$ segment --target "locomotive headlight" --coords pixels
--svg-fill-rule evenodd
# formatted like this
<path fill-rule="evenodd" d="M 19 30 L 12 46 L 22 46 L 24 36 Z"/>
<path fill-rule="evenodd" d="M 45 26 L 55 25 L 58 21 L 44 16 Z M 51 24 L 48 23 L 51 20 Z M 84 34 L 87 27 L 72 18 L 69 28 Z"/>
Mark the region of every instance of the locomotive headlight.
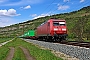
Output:
<path fill-rule="evenodd" d="M 54 31 L 57 31 L 58 29 L 59 28 L 54 28 Z"/>
<path fill-rule="evenodd" d="M 62 28 L 62 31 L 66 31 L 66 28 Z"/>

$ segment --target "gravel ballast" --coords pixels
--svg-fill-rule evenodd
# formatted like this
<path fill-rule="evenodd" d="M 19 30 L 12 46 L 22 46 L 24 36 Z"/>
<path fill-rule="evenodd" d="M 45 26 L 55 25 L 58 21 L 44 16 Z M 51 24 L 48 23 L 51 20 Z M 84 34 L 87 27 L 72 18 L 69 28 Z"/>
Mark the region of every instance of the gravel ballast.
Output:
<path fill-rule="evenodd" d="M 90 60 L 90 48 L 87 48 L 75 46 L 68 45 L 56 43 L 52 43 L 48 42 L 40 41 L 28 39 L 24 39 L 25 41 L 30 42 L 34 44 L 36 44 L 43 47 L 53 50 L 58 51 L 62 53 L 66 54 L 70 56 L 78 58 L 80 60 Z"/>

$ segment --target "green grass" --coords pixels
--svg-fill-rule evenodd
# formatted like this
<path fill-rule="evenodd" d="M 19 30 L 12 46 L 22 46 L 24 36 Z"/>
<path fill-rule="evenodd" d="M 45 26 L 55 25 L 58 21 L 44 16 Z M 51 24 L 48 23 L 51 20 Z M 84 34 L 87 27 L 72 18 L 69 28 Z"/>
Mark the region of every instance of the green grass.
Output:
<path fill-rule="evenodd" d="M 90 42 L 90 40 L 84 40 L 84 42 Z"/>
<path fill-rule="evenodd" d="M 0 47 L 0 60 L 5 60 L 6 57 L 9 51 L 9 48 L 4 46 Z"/>
<path fill-rule="evenodd" d="M 68 41 L 79 41 L 78 38 L 73 38 L 75 39 L 68 39 Z M 90 42 L 90 40 L 83 39 L 83 42 Z"/>
<path fill-rule="evenodd" d="M 3 47 L 0 47 L 0 60 L 5 60 L 6 57 L 9 51 L 9 48 L 5 46 L 1 46 Z M 6 41 L 13 39 L 11 38 L 0 38 L 0 43 L 2 43 Z"/>
<path fill-rule="evenodd" d="M 68 41 L 76 41 L 76 39 L 68 39 Z"/>
<path fill-rule="evenodd" d="M 26 42 L 18 38 L 15 39 L 11 42 L 10 42 L 4 46 L 7 47 L 15 47 L 15 54 L 13 60 L 22 60 L 26 59 L 21 57 L 25 57 L 21 50 L 22 49 L 17 48 L 20 46 L 22 46 L 28 49 L 29 50 L 31 55 L 37 60 L 62 60 L 62 59 L 57 57 L 53 54 L 52 54 L 50 50 L 44 50 L 37 47 L 32 44 Z"/>
<path fill-rule="evenodd" d="M 25 56 L 22 50 L 18 47 L 16 47 L 15 50 L 14 56 L 12 60 L 26 60 Z"/>
<path fill-rule="evenodd" d="M 12 39 L 13 38 L 0 38 L 0 43 L 2 43 Z"/>

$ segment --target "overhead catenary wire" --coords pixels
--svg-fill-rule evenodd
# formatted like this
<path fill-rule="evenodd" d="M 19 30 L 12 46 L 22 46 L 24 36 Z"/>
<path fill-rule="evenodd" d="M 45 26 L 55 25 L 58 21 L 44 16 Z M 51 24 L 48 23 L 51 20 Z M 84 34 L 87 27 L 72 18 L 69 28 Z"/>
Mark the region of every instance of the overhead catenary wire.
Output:
<path fill-rule="evenodd" d="M 78 8 L 82 6 L 85 7 L 85 6 L 89 6 L 90 6 L 90 3 L 89 5 L 88 4 L 90 1 L 88 1 L 84 3 L 80 3 L 82 4 L 75 6 L 77 7 L 72 7 L 74 8 Z M 56 11 L 55 9 L 51 14 Z M 64 4 L 62 5 L 65 5 L 68 1 Z"/>
<path fill-rule="evenodd" d="M 85 4 L 86 6 L 89 2 L 90 4 L 90 1 L 86 1 L 88 2 L 83 2 L 79 4 L 72 8 L 72 9 L 76 9 L 81 7 L 81 8 L 85 7 Z M 70 10 L 70 12 L 74 12 L 79 10 Z M 83 4 L 83 7 L 80 6 L 82 6 Z M 90 6 L 90 5 L 89 4 L 89 6 Z"/>
<path fill-rule="evenodd" d="M 49 9 L 49 8 L 52 4 L 55 3 L 55 0 L 52 1 L 51 4 L 48 5 L 47 7 L 45 8 L 45 10 L 39 15 L 40 16 L 41 14 L 46 14 L 46 17 L 48 15 L 51 16 L 53 12 L 55 12 L 58 9 L 55 9 L 54 11 L 51 11 L 54 8 L 52 7 Z M 62 4 L 62 6 L 65 5 L 68 1 L 66 1 L 65 3 Z M 49 9 L 47 13 L 44 13 L 47 9 Z M 59 4 L 61 1 L 59 0 L 57 4 Z M 51 11 L 51 12 L 50 11 Z"/>
<path fill-rule="evenodd" d="M 44 9 L 44 11 L 40 14 L 44 14 L 44 12 L 56 1 L 54 0 Z"/>
<path fill-rule="evenodd" d="M 58 10 L 57 8 L 52 11 L 53 7 L 49 9 L 49 7 L 56 1 L 54 0 L 53 0 L 50 5 L 46 7 L 46 9 L 40 14 L 44 14 L 44 12 L 48 9 L 50 10 L 45 14 L 48 15 L 49 13 L 50 17 L 54 12 Z M 78 8 L 78 7 L 83 5 L 83 4 L 85 5 L 90 2 L 86 2 L 88 3 L 79 4 L 78 6 L 72 8 Z M 62 7 L 63 6 L 69 2 L 70 1 L 67 1 L 61 5 L 61 9 Z M 61 2 L 59 1 L 57 4 L 59 4 Z"/>
<path fill-rule="evenodd" d="M 81 7 L 83 5 L 84 8 L 86 4 L 87 5 L 89 2 L 90 4 L 90 1 L 85 2 L 87 3 L 81 2 L 83 3 L 79 4 L 76 6 L 71 9 L 73 9 Z M 90 6 L 90 5 L 89 4 L 89 6 Z"/>
<path fill-rule="evenodd" d="M 87 3 L 80 4 L 75 7 L 72 8 L 77 8 L 83 5 L 84 6 L 88 4 L 89 2 L 90 4 L 90 1 L 85 2 Z M 50 15 L 52 15 L 55 11 L 59 10 L 57 8 L 51 12 Z M 70 1 L 67 1 L 60 6 L 62 6 L 63 6 L 69 2 Z M 90 5 L 89 4 L 89 6 L 90 6 Z M 51 10 L 51 9 L 50 8 L 50 10 Z M 61 8 L 62 8 L 62 7 L 61 7 Z"/>
<path fill-rule="evenodd" d="M 56 1 L 54 0 L 53 0 L 51 4 L 48 6 L 47 5 L 46 9 L 39 15 L 44 14 L 44 12 Z M 47 16 L 48 14 L 51 15 L 53 13 L 51 12 L 50 11 L 54 8 L 52 7 L 51 7 L 46 14 Z M 62 4 L 62 6 L 66 4 L 68 1 L 66 1 L 66 2 Z M 62 1 L 59 0 L 57 4 L 58 4 Z M 56 9 L 52 12 L 56 11 L 58 9 Z"/>
<path fill-rule="evenodd" d="M 52 7 L 51 7 L 46 14 L 50 13 L 48 14 L 52 15 L 50 14 L 51 12 L 50 11 L 54 8 Z M 57 4 L 61 2 L 59 0 Z"/>
<path fill-rule="evenodd" d="M 61 9 L 62 7 L 63 6 L 69 2 L 67 1 L 61 5 Z M 57 8 L 51 12 L 50 15 L 59 9 L 57 9 Z"/>

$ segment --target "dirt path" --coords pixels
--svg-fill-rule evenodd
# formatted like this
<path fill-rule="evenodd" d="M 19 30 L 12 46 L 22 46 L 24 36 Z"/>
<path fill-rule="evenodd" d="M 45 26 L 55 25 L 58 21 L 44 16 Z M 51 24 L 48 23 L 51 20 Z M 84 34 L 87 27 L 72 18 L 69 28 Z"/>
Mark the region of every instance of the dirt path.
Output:
<path fill-rule="evenodd" d="M 26 48 L 22 47 L 20 47 L 23 51 L 25 55 L 27 60 L 34 60 L 36 59 L 32 57 L 29 53 L 29 52 Z"/>
<path fill-rule="evenodd" d="M 14 55 L 14 48 L 13 47 L 9 47 L 10 49 L 9 53 L 6 59 L 7 60 L 12 60 L 12 59 Z"/>

